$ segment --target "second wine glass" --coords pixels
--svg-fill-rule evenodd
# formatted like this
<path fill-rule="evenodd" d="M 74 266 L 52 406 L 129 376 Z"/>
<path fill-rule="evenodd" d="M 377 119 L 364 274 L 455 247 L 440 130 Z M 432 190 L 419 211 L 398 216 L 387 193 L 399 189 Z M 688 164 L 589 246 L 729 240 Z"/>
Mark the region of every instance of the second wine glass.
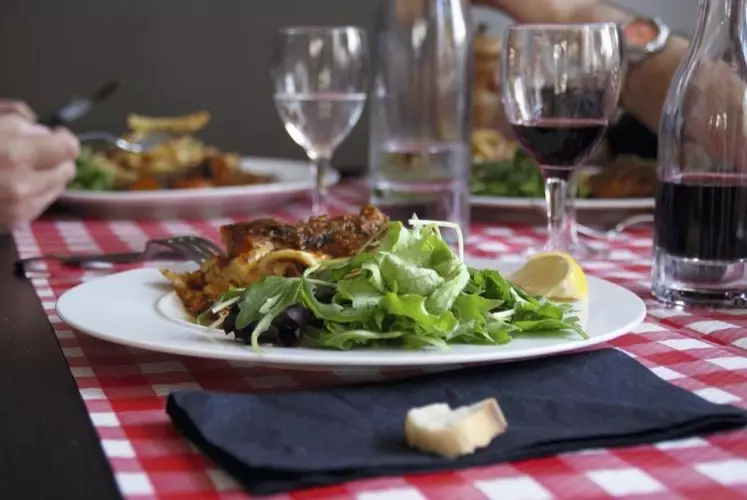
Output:
<path fill-rule="evenodd" d="M 589 258 L 594 251 L 578 242 L 575 230 L 575 215 L 573 210 L 575 170 L 599 143 L 616 112 L 625 69 L 620 30 L 615 23 L 590 23 L 586 24 L 518 25 L 510 27 L 505 38 L 501 72 L 504 106 L 515 135 L 522 147 L 535 159 L 544 177 L 548 224 L 548 240 L 541 250 L 566 252 L 579 258 Z"/>
<path fill-rule="evenodd" d="M 356 27 L 312 27 L 289 27 L 280 29 L 274 42 L 272 78 L 274 85 L 274 99 L 279 114 L 289 135 L 299 146 L 303 147 L 312 163 L 315 185 L 312 206 L 313 216 L 327 213 L 325 176 L 329 169 L 332 157 L 336 148 L 349 134 L 359 119 L 364 109 L 368 87 L 369 58 L 365 31 Z"/>

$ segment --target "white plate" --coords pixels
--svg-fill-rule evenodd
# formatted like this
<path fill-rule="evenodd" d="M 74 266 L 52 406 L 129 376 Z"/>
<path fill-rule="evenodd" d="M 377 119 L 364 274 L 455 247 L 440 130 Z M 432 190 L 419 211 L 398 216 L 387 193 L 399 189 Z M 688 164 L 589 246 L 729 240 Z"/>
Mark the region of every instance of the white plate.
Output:
<path fill-rule="evenodd" d="M 574 204 L 577 211 L 641 211 L 654 209 L 654 198 L 621 198 L 619 199 L 577 199 Z M 495 196 L 471 196 L 470 200 L 472 206 L 484 208 L 523 209 L 540 209 L 544 212 L 546 204 L 544 198 L 511 197 Z M 602 171 L 599 166 L 587 165 L 579 168 L 588 174 L 593 174 Z"/>
<path fill-rule="evenodd" d="M 581 199 L 575 201 L 575 208 L 579 211 L 628 211 L 649 210 L 654 208 L 654 198 L 627 198 L 625 199 Z M 472 206 L 487 208 L 518 209 L 539 209 L 544 210 L 545 204 L 545 200 L 541 198 L 504 197 L 484 196 L 472 196 L 470 199 Z"/>
<path fill-rule="evenodd" d="M 594 277 L 589 278 L 589 301 L 580 307 L 590 339 L 585 340 L 572 336 L 565 338 L 536 336 L 517 339 L 504 346 L 453 346 L 447 351 L 430 350 L 410 351 L 387 349 L 362 349 L 343 351 L 301 348 L 283 348 L 265 347 L 258 351 L 237 342 L 222 333 L 185 322 L 184 311 L 173 298 L 170 284 L 155 269 L 138 269 L 86 282 L 65 293 L 57 302 L 57 314 L 71 327 L 95 337 L 132 347 L 174 354 L 304 369 L 408 367 L 463 364 L 492 361 L 505 361 L 556 354 L 583 348 L 609 341 L 626 333 L 640 325 L 646 314 L 645 305 L 639 297 L 622 287 Z M 475 267 L 492 267 L 508 272 L 517 265 L 497 264 L 493 261 L 475 260 L 469 263 Z"/>
<path fill-rule="evenodd" d="M 133 191 L 100 191 L 68 190 L 58 199 L 59 204 L 88 217 L 105 218 L 163 219 L 167 218 L 216 217 L 276 207 L 314 188 L 314 180 L 308 163 L 294 160 L 251 157 L 244 157 L 242 161 L 242 168 L 252 172 L 275 175 L 278 180 L 274 183 L 239 186 L 173 190 Z M 336 184 L 340 178 L 340 173 L 332 169 L 325 178 L 327 186 Z"/>

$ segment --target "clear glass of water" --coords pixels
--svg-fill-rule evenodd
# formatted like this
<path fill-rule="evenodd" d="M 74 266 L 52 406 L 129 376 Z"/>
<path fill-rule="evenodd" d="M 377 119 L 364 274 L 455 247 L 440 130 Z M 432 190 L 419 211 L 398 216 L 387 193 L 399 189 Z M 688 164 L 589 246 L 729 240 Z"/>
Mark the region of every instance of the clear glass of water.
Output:
<path fill-rule="evenodd" d="M 471 158 L 471 97 L 472 83 L 471 26 L 468 0 L 394 0 L 380 3 L 377 28 L 374 39 L 374 75 L 369 106 L 370 121 L 369 162 L 371 186 L 371 201 L 391 217 L 405 221 L 415 214 L 422 219 L 449 221 L 459 224 L 465 233 L 469 228 L 469 178 Z"/>
<path fill-rule="evenodd" d="M 287 132 L 295 142 L 305 150 L 312 164 L 316 187 L 313 197 L 312 211 L 315 216 L 326 213 L 326 191 L 325 176 L 329 168 L 334 151 L 349 134 L 359 119 L 364 109 L 368 87 L 369 59 L 365 30 L 357 27 L 343 26 L 325 27 L 282 27 L 276 35 L 273 48 L 273 60 L 271 76 L 274 84 L 274 99 L 278 112 Z"/>

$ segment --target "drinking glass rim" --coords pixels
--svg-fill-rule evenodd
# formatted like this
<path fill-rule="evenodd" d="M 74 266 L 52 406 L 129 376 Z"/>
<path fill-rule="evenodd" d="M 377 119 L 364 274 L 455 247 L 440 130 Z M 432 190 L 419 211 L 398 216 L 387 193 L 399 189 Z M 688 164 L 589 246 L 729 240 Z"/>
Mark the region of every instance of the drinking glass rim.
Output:
<path fill-rule="evenodd" d="M 619 28 L 620 24 L 615 22 L 607 21 L 599 21 L 597 22 L 590 22 L 586 23 L 582 22 L 568 23 L 519 23 L 508 26 L 508 29 L 514 31 L 524 31 L 535 30 L 556 31 L 565 30 L 573 28 L 581 29 L 582 28 L 595 28 L 608 27 Z"/>
<path fill-rule="evenodd" d="M 277 34 L 286 35 L 315 34 L 324 33 L 349 31 L 351 30 L 360 32 L 362 34 L 366 34 L 366 29 L 362 27 L 353 25 L 298 25 L 294 26 L 285 26 L 281 27 L 277 30 Z"/>

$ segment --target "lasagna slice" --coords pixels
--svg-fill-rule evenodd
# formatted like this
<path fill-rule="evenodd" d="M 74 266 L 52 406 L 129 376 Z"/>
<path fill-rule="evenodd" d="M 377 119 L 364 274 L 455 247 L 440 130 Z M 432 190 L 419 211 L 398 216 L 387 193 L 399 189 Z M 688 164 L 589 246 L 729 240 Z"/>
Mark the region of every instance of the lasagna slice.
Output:
<path fill-rule="evenodd" d="M 324 216 L 311 218 L 307 222 L 293 225 L 270 219 L 258 219 L 250 222 L 227 225 L 220 228 L 221 239 L 227 250 L 227 255 L 217 257 L 205 262 L 196 272 L 180 273 L 164 270 L 163 275 L 171 281 L 177 294 L 189 313 L 196 316 L 211 307 L 215 301 L 232 287 L 242 288 L 268 275 L 299 276 L 307 268 L 324 259 L 354 256 L 362 246 L 382 233 L 390 220 L 375 207 L 365 205 L 358 214 L 331 218 Z"/>

